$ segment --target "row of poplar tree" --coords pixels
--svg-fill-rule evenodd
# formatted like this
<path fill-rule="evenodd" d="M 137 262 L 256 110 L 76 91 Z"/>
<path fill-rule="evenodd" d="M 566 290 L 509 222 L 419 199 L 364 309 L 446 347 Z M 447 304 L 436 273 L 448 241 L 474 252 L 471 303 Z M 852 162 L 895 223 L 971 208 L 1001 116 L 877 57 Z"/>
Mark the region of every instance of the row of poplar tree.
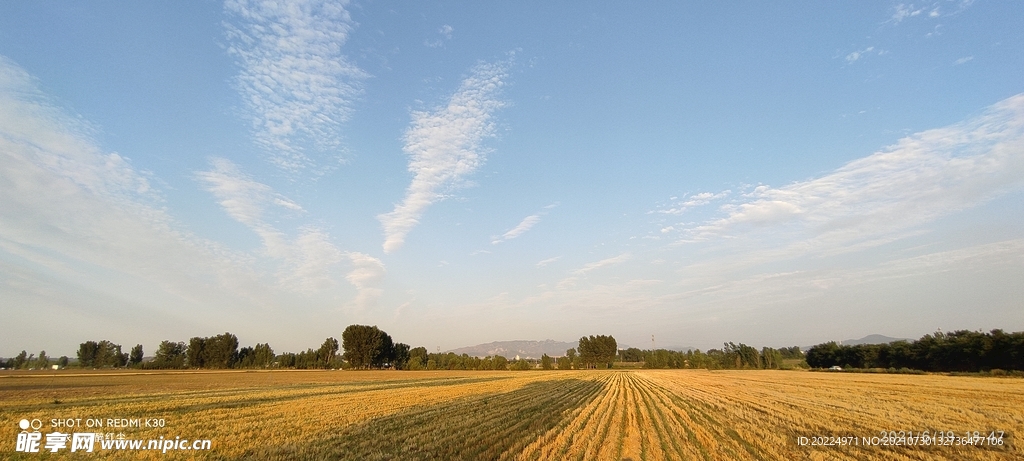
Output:
<path fill-rule="evenodd" d="M 141 346 L 136 346 L 140 360 L 132 362 L 117 361 L 108 363 L 83 358 L 82 351 L 88 349 L 85 342 L 79 352 L 79 363 L 85 366 L 123 366 L 127 364 L 147 368 L 165 369 L 186 368 L 294 368 L 298 369 L 377 368 L 392 368 L 400 370 L 466 369 L 486 370 L 531 369 L 535 365 L 525 360 L 510 361 L 501 356 L 480 358 L 450 353 L 429 353 L 425 347 L 412 348 L 407 344 L 394 342 L 391 336 L 376 326 L 350 325 L 343 331 L 341 344 L 333 337 L 327 338 L 318 349 L 308 349 L 304 352 L 275 355 L 268 343 L 238 349 L 238 341 L 234 334 L 226 333 L 211 337 L 194 337 L 187 343 L 162 341 L 152 361 L 141 363 Z M 578 355 L 574 348 L 567 351 L 568 357 L 559 359 L 559 368 L 604 368 L 612 365 L 617 352 L 616 342 L 612 336 L 599 335 L 580 338 Z M 541 368 L 552 369 L 552 359 L 546 355 L 541 360 Z M 120 346 L 111 344 L 112 349 L 120 350 Z"/>
<path fill-rule="evenodd" d="M 808 365 L 815 368 L 827 368 L 835 366 L 846 368 L 862 368 L 903 369 L 940 372 L 974 372 L 998 370 L 1024 370 L 1024 332 L 1007 333 L 997 329 L 987 333 L 960 330 L 949 333 L 938 332 L 924 336 L 916 341 L 897 341 L 886 344 L 863 345 L 841 345 L 831 342 L 813 346 L 807 351 L 806 358 Z"/>
<path fill-rule="evenodd" d="M 646 350 L 631 348 L 621 351 L 620 358 L 623 362 L 642 362 L 645 368 L 670 368 L 674 369 L 691 368 L 714 369 L 774 369 L 787 368 L 786 363 L 800 363 L 804 357 L 799 346 L 776 348 L 766 347 L 760 349 L 741 343 L 726 342 L 722 349 L 710 349 L 703 352 L 698 349 L 679 351 L 662 349 Z"/>
<path fill-rule="evenodd" d="M 394 342 L 389 334 L 375 326 L 351 325 L 344 330 L 341 343 L 333 337 L 327 338 L 318 349 L 309 348 L 305 352 L 276 354 L 269 344 L 263 343 L 240 348 L 236 335 L 227 332 L 215 336 L 191 338 L 188 342 L 162 341 L 151 360 L 145 361 L 142 344 L 134 346 L 129 353 L 122 352 L 122 346 L 107 340 L 84 342 L 80 344 L 75 365 L 84 368 L 211 369 L 242 368 L 293 368 L 297 369 L 382 368 L 417 370 L 442 369 L 512 370 L 535 368 L 535 363 L 524 360 L 511 361 L 501 356 L 480 358 L 450 353 L 429 353 L 425 347 L 412 348 L 407 344 Z M 558 359 L 558 368 L 605 368 L 611 366 L 617 354 L 616 342 L 612 336 L 599 335 L 580 338 L 578 353 L 575 348 L 567 351 L 567 356 Z M 7 368 L 47 368 L 53 365 L 68 366 L 71 361 L 65 356 L 54 362 L 43 350 L 38 357 L 24 352 L 2 364 Z M 539 363 L 542 368 L 554 369 L 554 360 L 545 354 Z"/>
<path fill-rule="evenodd" d="M 428 353 L 427 349 L 394 342 L 390 335 L 375 326 L 351 325 L 344 330 L 341 343 L 333 337 L 327 338 L 319 348 L 310 348 L 303 352 L 276 354 L 268 343 L 239 348 L 238 338 L 230 332 L 208 337 L 193 337 L 187 342 L 162 341 L 151 361 L 144 361 L 143 346 L 138 344 L 125 354 L 120 345 L 107 340 L 82 342 L 74 365 L 85 368 L 116 368 L 123 367 L 160 369 L 287 368 L 303 369 L 382 368 L 417 370 L 469 370 L 566 369 L 609 368 L 617 361 L 641 363 L 647 368 L 781 369 L 785 360 L 804 359 L 810 367 L 876 368 L 972 372 L 994 370 L 1024 370 L 1024 332 L 1008 333 L 996 329 L 988 333 L 964 331 L 926 335 L 917 341 L 899 341 L 886 344 L 848 346 L 832 342 L 810 347 L 805 356 L 798 347 L 775 349 L 766 347 L 759 350 L 745 344 L 726 343 L 722 349 L 680 351 L 627 349 L 619 351 L 613 337 L 600 335 L 580 338 L 579 347 L 567 350 L 565 356 L 555 359 L 545 354 L 539 361 L 509 360 L 502 356 L 480 358 L 450 353 Z M 68 357 L 51 358 L 42 350 L 38 356 L 22 351 L 19 355 L 0 362 L 1 367 L 11 369 L 41 369 L 72 364 Z"/>

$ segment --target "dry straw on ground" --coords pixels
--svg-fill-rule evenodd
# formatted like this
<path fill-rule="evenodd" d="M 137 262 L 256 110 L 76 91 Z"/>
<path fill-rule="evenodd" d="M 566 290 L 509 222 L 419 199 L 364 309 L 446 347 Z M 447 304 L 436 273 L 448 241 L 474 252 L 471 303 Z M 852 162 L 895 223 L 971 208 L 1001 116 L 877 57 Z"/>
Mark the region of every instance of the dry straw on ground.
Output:
<path fill-rule="evenodd" d="M 110 373 L 41 372 L 34 374 L 0 373 L 0 449 L 3 457 L 20 456 L 13 451 L 20 419 L 40 419 L 48 433 L 51 418 L 164 418 L 167 427 L 117 429 L 131 439 L 164 438 L 212 439 L 214 449 L 199 456 L 214 459 L 634 459 L 849 459 L 853 460 L 1022 459 L 1024 453 L 1014 440 L 1024 429 L 1024 380 L 1013 378 L 753 371 L 658 370 L 613 371 L 491 372 L 375 372 L 329 371 Z M 835 435 L 870 436 L 887 431 L 1005 431 L 1004 447 L 814 447 L 797 445 L 798 437 Z M 190 459 L 199 453 L 105 452 L 104 459 Z M 24 459 L 36 459 L 47 455 L 31 454 Z"/>

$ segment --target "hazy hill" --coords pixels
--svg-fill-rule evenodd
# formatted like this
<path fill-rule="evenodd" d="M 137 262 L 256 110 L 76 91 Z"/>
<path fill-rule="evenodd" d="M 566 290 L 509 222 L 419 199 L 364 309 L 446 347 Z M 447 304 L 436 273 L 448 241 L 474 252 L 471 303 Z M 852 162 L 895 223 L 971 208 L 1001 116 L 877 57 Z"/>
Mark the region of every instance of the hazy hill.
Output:
<path fill-rule="evenodd" d="M 566 342 L 550 340 L 539 341 L 519 340 L 517 341 L 499 341 L 454 349 L 449 351 L 459 355 L 464 354 L 477 357 L 494 356 L 500 355 L 512 360 L 517 354 L 522 358 L 539 358 L 544 354 L 554 357 L 564 356 L 567 349 L 578 347 L 578 342 Z"/>
<path fill-rule="evenodd" d="M 859 339 L 849 339 L 841 341 L 837 341 L 838 344 L 852 346 L 862 344 L 886 344 L 895 341 L 905 340 L 908 341 L 914 341 L 908 338 L 895 338 L 877 334 L 872 334 Z M 805 351 L 814 346 L 805 346 L 800 349 Z"/>
<path fill-rule="evenodd" d="M 847 345 L 872 344 L 886 344 L 895 341 L 904 340 L 911 341 L 907 338 L 895 338 L 877 334 L 872 334 L 859 339 L 853 339 L 845 340 L 840 344 Z"/>
<path fill-rule="evenodd" d="M 844 345 L 871 344 L 887 344 L 894 341 L 914 341 L 909 338 L 893 338 L 883 335 L 868 335 L 858 339 L 845 339 L 841 341 L 836 341 L 836 343 Z M 803 346 L 800 349 L 805 351 L 815 345 Z"/>

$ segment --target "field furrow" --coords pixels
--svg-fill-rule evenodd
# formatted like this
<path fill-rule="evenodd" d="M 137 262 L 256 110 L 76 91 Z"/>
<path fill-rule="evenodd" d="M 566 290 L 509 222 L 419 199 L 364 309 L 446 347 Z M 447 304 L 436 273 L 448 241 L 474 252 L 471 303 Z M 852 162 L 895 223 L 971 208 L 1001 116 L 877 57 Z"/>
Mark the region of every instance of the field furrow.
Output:
<path fill-rule="evenodd" d="M 8 442 L 0 457 L 15 459 L 49 459 L 54 455 L 13 453 L 19 419 L 36 419 L 49 423 L 52 419 L 165 418 L 166 428 L 99 428 L 96 432 L 124 434 L 129 440 L 168 437 L 212 440 L 210 452 L 103 451 L 102 459 L 318 459 L 645 460 L 841 460 L 1024 459 L 1016 438 L 1024 432 L 1024 379 L 1004 378 L 760 371 L 652 370 L 583 370 L 548 372 L 335 372 L 95 374 L 0 375 L 0 439 Z M 798 444 L 801 437 L 852 436 L 858 441 L 892 431 L 1004 432 L 1003 446 L 815 446 Z"/>

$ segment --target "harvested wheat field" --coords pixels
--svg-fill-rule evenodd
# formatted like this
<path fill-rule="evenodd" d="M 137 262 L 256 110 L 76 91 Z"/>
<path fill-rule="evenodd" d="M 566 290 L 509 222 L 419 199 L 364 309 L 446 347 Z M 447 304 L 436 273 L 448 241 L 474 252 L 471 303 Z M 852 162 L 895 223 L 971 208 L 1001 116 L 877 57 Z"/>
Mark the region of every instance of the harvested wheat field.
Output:
<path fill-rule="evenodd" d="M 1004 378 L 797 372 L 793 371 L 613 371 L 440 372 L 275 371 L 248 372 L 76 373 L 0 374 L 1 457 L 17 459 L 57 458 L 172 459 L 559 459 L 581 460 L 736 459 L 1021 459 L 1024 455 L 1014 438 L 1024 430 L 1024 379 Z M 102 449 L 97 442 L 94 452 L 16 453 L 15 446 L 21 420 L 40 420 L 40 432 L 100 432 L 137 440 L 166 439 L 211 440 L 209 451 Z M 879 437 L 882 431 L 926 432 L 946 435 L 926 447 L 924 439 Z M 1002 439 L 963 438 L 967 431 L 986 437 L 995 431 Z M 70 421 L 80 427 L 52 428 L 54 420 Z M 104 428 L 85 428 L 89 420 L 105 422 Z M 109 427 L 110 419 L 128 423 L 129 427 Z M 163 421 L 163 427 L 145 427 L 145 421 Z"/>

